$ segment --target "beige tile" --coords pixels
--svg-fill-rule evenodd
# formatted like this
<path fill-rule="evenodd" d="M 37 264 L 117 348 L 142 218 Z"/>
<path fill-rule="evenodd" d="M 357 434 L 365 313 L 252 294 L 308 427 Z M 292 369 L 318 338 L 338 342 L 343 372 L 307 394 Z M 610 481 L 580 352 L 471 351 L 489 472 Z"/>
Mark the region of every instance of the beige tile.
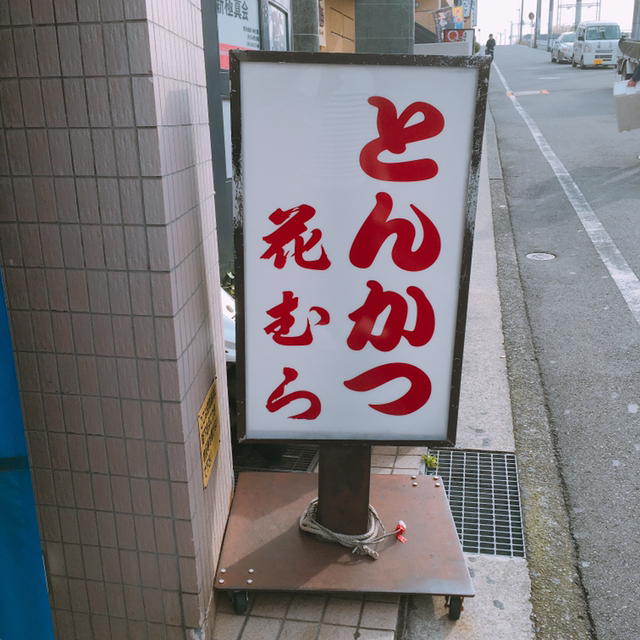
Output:
<path fill-rule="evenodd" d="M 153 522 L 158 553 L 171 554 L 175 554 L 175 541 L 173 533 L 172 520 L 164 518 L 155 518 Z"/>
<path fill-rule="evenodd" d="M 116 76 L 128 74 L 129 70 L 127 56 L 127 47 L 122 45 L 125 40 L 125 32 L 123 23 L 112 23 L 110 24 L 103 24 L 103 32 L 105 48 L 105 55 L 108 74 Z M 119 106 L 116 103 L 112 109 L 117 110 Z"/>
<path fill-rule="evenodd" d="M 89 119 L 86 104 L 86 94 L 84 80 L 79 78 L 69 78 L 63 80 L 63 90 L 66 102 L 66 110 L 68 126 L 74 128 L 86 128 L 89 124 Z"/>
<path fill-rule="evenodd" d="M 395 640 L 395 631 L 390 631 L 376 630 L 360 629 L 359 634 L 359 640 Z"/>
<path fill-rule="evenodd" d="M 94 129 L 91 133 L 92 142 L 95 155 L 95 171 L 97 175 L 108 176 L 113 176 L 117 175 L 115 149 L 113 135 L 110 129 Z"/>
<path fill-rule="evenodd" d="M 292 598 L 290 593 L 262 592 L 258 594 L 251 610 L 251 615 L 256 616 L 260 616 L 270 618 L 284 618 Z"/>
<path fill-rule="evenodd" d="M 372 452 L 375 455 L 396 455 L 398 451 L 398 447 L 394 446 L 384 445 L 378 445 L 373 447 Z"/>
<path fill-rule="evenodd" d="M 359 621 L 362 607 L 361 599 L 355 600 L 330 597 L 323 619 L 323 624 L 328 624 L 348 626 L 357 626 Z"/>
<path fill-rule="evenodd" d="M 155 534 L 157 530 L 154 529 L 154 521 L 151 517 L 145 516 L 135 516 L 134 520 L 135 522 L 137 546 L 140 551 L 156 552 L 156 543 Z M 158 546 L 157 550 L 161 552 L 160 545 L 160 540 L 158 540 Z"/>
<path fill-rule="evenodd" d="M 161 587 L 165 590 L 178 591 L 181 587 L 181 579 L 176 558 L 172 555 L 160 554 L 157 556 L 158 560 Z M 187 575 L 182 581 L 182 587 L 186 590 L 192 587 L 192 583 L 189 581 Z M 191 559 L 181 559 L 181 564 L 183 560 L 188 561 Z"/>
<path fill-rule="evenodd" d="M 399 469 L 411 469 L 417 471 L 420 469 L 421 457 L 417 455 L 398 455 L 395 462 L 394 468 Z"/>
<path fill-rule="evenodd" d="M 167 458 L 164 443 L 155 441 L 147 441 L 146 446 L 147 460 L 149 472 L 149 476 L 151 479 L 162 480 L 168 479 Z M 155 490 L 152 483 L 152 495 Z M 164 492 L 168 494 L 168 488 Z"/>
<path fill-rule="evenodd" d="M 26 135 L 25 131 L 21 130 L 7 130 L 5 134 L 8 154 L 13 175 L 22 175 L 26 176 L 31 174 Z M 70 167 L 70 154 L 68 149 L 68 145 L 65 145 L 65 137 L 68 144 L 68 136 L 64 135 L 60 141 L 60 136 L 53 136 L 56 141 L 60 143 L 61 148 L 56 147 L 56 151 L 59 151 L 61 155 L 60 160 Z"/>
<path fill-rule="evenodd" d="M 182 624 L 181 616 L 180 597 L 179 592 L 171 591 L 163 591 L 163 605 L 166 624 L 171 625 L 178 626 Z"/>
<path fill-rule="evenodd" d="M 106 69 L 103 46 L 102 29 L 100 25 L 80 25 L 80 35 L 81 49 L 85 73 L 89 76 L 102 76 L 106 75 Z"/>
<path fill-rule="evenodd" d="M 391 471 L 393 475 L 405 475 L 409 476 L 418 474 L 418 469 L 413 469 L 409 468 L 405 469 L 401 468 L 395 468 Z"/>
<path fill-rule="evenodd" d="M 11 3 L 11 21 L 13 25 L 27 25 L 32 23 L 31 8 L 28 3 Z"/>
<path fill-rule="evenodd" d="M 213 640 L 238 640 L 245 620 L 243 616 L 227 613 L 218 613 L 215 619 L 213 635 Z"/>
<path fill-rule="evenodd" d="M 318 623 L 291 621 L 293 620 L 285 620 L 281 633 L 278 640 L 316 640 L 318 632 Z"/>
<path fill-rule="evenodd" d="M 59 56 L 57 50 L 58 46 L 57 39 L 56 30 L 54 26 L 45 25 L 35 28 L 36 45 L 40 67 L 40 72 L 42 76 L 51 76 L 55 77 L 60 75 Z M 64 102 L 57 106 L 64 111 Z M 5 49 L 12 55 L 14 51 Z M 65 125 L 56 125 L 60 127 Z M 8 60 L 5 65 L 9 64 Z M 61 84 L 58 80 L 57 84 Z M 47 101 L 45 97 L 45 105 Z"/>
<path fill-rule="evenodd" d="M 257 618 L 249 617 L 240 637 L 241 640 L 276 640 L 279 634 L 281 625 L 281 621 L 272 619 L 262 618 Z"/>
<path fill-rule="evenodd" d="M 133 129 L 115 129 L 114 134 L 115 151 L 118 171 L 118 175 L 125 177 L 137 175 L 139 171 L 138 166 L 138 161 L 136 133 Z"/>
<path fill-rule="evenodd" d="M 79 33 L 78 27 L 73 25 L 62 25 L 57 28 L 58 38 L 58 49 L 60 57 L 61 69 L 63 76 L 83 76 L 81 51 Z"/>
<path fill-rule="evenodd" d="M 61 23 L 74 23 L 78 21 L 76 10 L 75 3 L 71 2 L 55 2 L 55 12 L 57 21 Z"/>
<path fill-rule="evenodd" d="M 317 621 L 321 620 L 322 616 L 327 600 L 326 596 L 304 595 L 294 595 L 287 614 L 287 619 L 293 619 L 309 621 Z"/>
<path fill-rule="evenodd" d="M 358 640 L 362 637 L 360 631 L 353 627 L 347 626 L 339 626 L 323 624 L 320 629 L 320 632 L 318 636 L 318 640 Z"/>
<path fill-rule="evenodd" d="M 371 462 L 372 467 L 385 468 L 393 468 L 395 459 L 394 455 L 376 455 L 372 455 Z"/>
<path fill-rule="evenodd" d="M 395 630 L 397 624 L 398 610 L 397 604 L 376 602 L 365 602 L 360 626 L 364 628 L 390 630 Z"/>
<path fill-rule="evenodd" d="M 97 178 L 98 197 L 101 217 L 101 222 L 105 225 L 122 223 L 122 215 L 119 197 L 118 181 L 114 178 Z"/>
<path fill-rule="evenodd" d="M 398 455 L 416 455 L 420 456 L 428 451 L 427 447 L 421 446 L 398 446 Z"/>

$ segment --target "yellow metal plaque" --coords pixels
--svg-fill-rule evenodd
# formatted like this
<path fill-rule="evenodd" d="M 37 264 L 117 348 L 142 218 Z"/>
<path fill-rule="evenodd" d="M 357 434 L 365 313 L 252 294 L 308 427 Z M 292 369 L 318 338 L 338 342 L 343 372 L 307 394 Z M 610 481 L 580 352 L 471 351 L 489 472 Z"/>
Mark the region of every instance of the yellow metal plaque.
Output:
<path fill-rule="evenodd" d="M 209 390 L 202 406 L 198 413 L 198 421 L 202 460 L 203 482 L 203 487 L 206 488 L 208 483 L 219 447 L 220 441 L 220 422 L 217 393 L 217 379 L 214 379 L 212 386 Z"/>

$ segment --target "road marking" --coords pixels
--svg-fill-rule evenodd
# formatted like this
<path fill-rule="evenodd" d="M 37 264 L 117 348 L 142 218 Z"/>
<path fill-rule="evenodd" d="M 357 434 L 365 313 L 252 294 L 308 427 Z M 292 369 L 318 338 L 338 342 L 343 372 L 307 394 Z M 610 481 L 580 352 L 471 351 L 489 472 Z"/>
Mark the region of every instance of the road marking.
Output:
<path fill-rule="evenodd" d="M 640 281 L 631 268 L 594 212 L 565 167 L 553 151 L 534 121 L 522 107 L 508 85 L 494 61 L 494 66 L 515 108 L 524 120 L 543 155 L 551 167 L 597 252 L 623 297 L 635 320 L 640 324 Z"/>
<path fill-rule="evenodd" d="M 516 92 L 512 92 L 509 90 L 507 90 L 507 96 L 511 97 L 514 96 L 535 95 L 542 94 L 548 94 L 548 90 L 531 90 Z M 499 75 L 501 73 L 498 71 Z"/>

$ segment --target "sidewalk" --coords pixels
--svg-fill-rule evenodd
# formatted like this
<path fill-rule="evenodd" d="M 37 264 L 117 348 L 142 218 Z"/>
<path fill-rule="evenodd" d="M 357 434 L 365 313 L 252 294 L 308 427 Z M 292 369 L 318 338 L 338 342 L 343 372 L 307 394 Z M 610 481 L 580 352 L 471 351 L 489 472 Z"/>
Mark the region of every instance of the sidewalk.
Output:
<path fill-rule="evenodd" d="M 472 554 L 465 554 L 476 595 L 464 601 L 464 611 L 458 621 L 449 621 L 443 597 L 423 596 L 402 597 L 383 594 L 304 595 L 293 593 L 260 593 L 250 601 L 247 615 L 235 615 L 225 594 L 218 594 L 214 640 L 394 640 L 532 640 L 534 636 L 531 620 L 530 585 L 526 559 Z M 485 152 L 481 173 L 475 235 L 456 448 L 491 451 L 514 452 L 513 430 L 502 335 L 488 171 Z M 419 472 L 422 447 L 374 447 L 372 461 L 373 473 L 413 474 Z"/>

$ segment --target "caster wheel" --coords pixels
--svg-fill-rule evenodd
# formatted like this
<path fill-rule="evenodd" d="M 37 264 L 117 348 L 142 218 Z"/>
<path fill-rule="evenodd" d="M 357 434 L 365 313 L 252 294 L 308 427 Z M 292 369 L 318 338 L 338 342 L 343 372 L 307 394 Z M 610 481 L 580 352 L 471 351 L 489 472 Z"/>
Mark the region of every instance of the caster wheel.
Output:
<path fill-rule="evenodd" d="M 248 605 L 249 595 L 247 591 L 235 591 L 231 592 L 230 596 L 232 607 L 235 613 L 239 615 L 247 613 Z"/>
<path fill-rule="evenodd" d="M 463 607 L 463 598 L 458 596 L 452 596 L 448 598 L 448 603 L 444 603 L 448 608 L 448 615 L 449 619 L 454 620 L 459 620 Z"/>

